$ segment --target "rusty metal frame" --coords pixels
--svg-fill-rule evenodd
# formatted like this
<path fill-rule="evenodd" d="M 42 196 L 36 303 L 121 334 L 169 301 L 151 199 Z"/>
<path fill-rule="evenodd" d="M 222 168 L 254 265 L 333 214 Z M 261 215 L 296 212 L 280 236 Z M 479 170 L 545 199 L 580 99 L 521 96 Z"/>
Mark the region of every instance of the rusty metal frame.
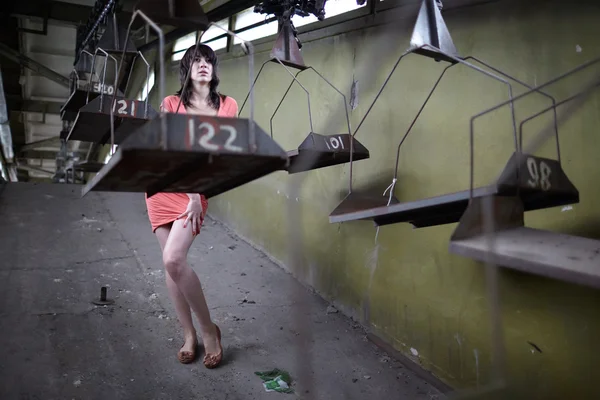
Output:
<path fill-rule="evenodd" d="M 390 192 L 386 207 L 393 202 L 397 202 L 393 194 L 397 180 L 400 154 L 401 147 L 412 130 L 416 122 L 448 69 L 457 64 L 462 64 L 489 77 L 507 85 L 509 98 L 512 99 L 512 85 L 504 79 L 494 74 L 484 70 L 460 58 L 447 53 L 440 49 L 428 44 L 424 44 L 419 46 L 408 48 L 397 60 L 364 116 L 359 123 L 354 133 L 355 136 L 368 116 L 403 58 L 412 53 L 432 57 L 432 55 L 442 55 L 443 59 L 452 63 L 444 69 L 436 81 L 414 119 L 412 121 L 408 129 L 400 141 L 397 148 L 394 175 L 391 185 L 384 191 L 384 197 L 388 190 Z M 349 184 L 349 188 L 347 196 L 341 203 L 354 201 L 350 198 L 353 190 L 353 164 L 351 161 L 350 165 Z M 353 213 L 352 220 L 367 218 L 371 210 L 367 209 Z M 511 116 L 513 124 L 513 134 L 515 138 L 515 144 L 517 136 L 516 123 L 514 113 L 514 109 L 511 108 Z M 332 218 L 330 215 L 330 222 L 342 222 L 341 218 Z"/>
<path fill-rule="evenodd" d="M 277 40 L 270 54 L 270 58 L 263 62 L 260 69 L 253 82 L 251 87 L 254 88 L 264 68 L 268 63 L 273 62 L 281 65 L 292 78 L 292 79 L 287 89 L 270 118 L 270 134 L 273 139 L 273 120 L 294 83 L 297 83 L 306 94 L 307 98 L 308 115 L 310 128 L 309 136 L 314 140 L 314 131 L 310 97 L 310 93 L 298 79 L 299 74 L 304 71 L 309 70 L 313 71 L 342 97 L 343 101 L 347 127 L 350 138 L 350 163 L 353 163 L 354 149 L 354 136 L 352 133 L 346 97 L 341 91 L 312 66 L 305 66 L 303 59 L 293 56 L 294 49 L 299 49 L 290 31 L 291 28 L 289 20 L 283 20 L 280 26 Z M 312 159 L 301 170 L 312 169 L 316 160 Z M 288 60 L 277 56 L 283 52 L 284 55 L 293 55 Z M 240 108 L 241 113 L 248 99 L 249 93 L 246 97 Z M 300 70 L 294 75 L 288 67 L 294 68 Z"/>
<path fill-rule="evenodd" d="M 311 133 L 314 133 L 312 114 L 310 104 L 310 93 L 300 82 L 297 78 L 299 74 L 307 70 L 312 70 L 342 97 L 344 106 L 347 126 L 348 130 L 348 134 L 353 136 L 352 133 L 347 104 L 346 100 L 346 96 L 327 79 L 313 67 L 309 66 L 300 70 L 294 75 L 291 72 L 285 64 L 279 59 L 275 59 L 288 73 L 293 78 L 284 95 L 278 104 L 270 119 L 270 133 L 273 138 L 273 120 L 281 105 L 282 104 L 294 83 L 297 83 L 305 92 L 307 96 L 307 100 L 309 119 Z"/>
<path fill-rule="evenodd" d="M 128 43 L 132 25 L 138 15 L 145 21 L 147 27 L 150 27 L 157 33 L 159 42 L 159 51 L 158 49 L 159 59 L 160 76 L 159 83 L 159 91 L 161 102 L 164 97 L 165 89 L 164 90 L 165 82 L 164 56 L 164 34 L 161 28 L 156 23 L 146 16 L 140 9 L 134 11 L 128 27 L 124 43 Z M 114 155 L 114 134 L 115 130 L 114 107 L 110 106 L 110 124 L 111 146 L 111 156 Z M 163 148 L 166 148 L 166 119 L 164 118 L 164 114 L 161 109 L 159 116 L 162 135 L 162 142 Z M 116 97 L 116 88 L 112 95 L 111 104 L 114 104 Z M 116 77 L 120 76 L 121 70 L 123 63 L 120 62 Z M 121 60 L 125 60 L 126 47 L 124 47 L 122 53 Z"/>
<path fill-rule="evenodd" d="M 242 42 L 242 46 L 247 52 L 249 56 L 249 78 L 251 102 L 251 117 L 246 123 L 248 126 L 247 130 L 248 134 L 248 150 L 247 155 L 252 155 L 258 151 L 257 132 L 260 128 L 256 127 L 253 116 L 254 110 L 252 80 L 254 72 L 254 50 L 252 44 L 246 41 L 234 33 L 213 23 L 208 26 L 215 25 L 220 29 L 235 37 L 238 37 Z M 161 56 L 159 60 L 160 66 L 159 83 L 158 81 L 160 98 L 164 98 L 165 74 L 164 63 L 164 34 L 160 27 L 145 14 L 140 10 L 136 10 L 133 15 L 127 31 L 126 42 L 130 33 L 133 22 L 138 16 L 145 20 L 146 24 L 156 31 L 159 36 L 160 43 L 159 48 L 159 53 Z M 153 120 L 146 123 L 153 123 L 151 129 L 158 128 L 158 145 L 158 149 L 168 150 L 167 131 L 167 114 L 169 114 L 169 118 L 173 119 L 177 113 L 170 113 L 161 108 L 158 116 L 158 120 Z M 162 190 L 172 182 L 177 182 L 189 174 L 190 165 L 184 163 L 171 172 L 169 176 L 169 182 L 159 182 L 154 184 L 150 190 L 149 196 Z M 82 194 L 84 195 L 101 180 L 103 176 L 109 173 L 121 154 L 121 148 L 114 154 L 118 157 L 112 157 L 108 165 L 97 174 L 93 181 L 84 188 Z M 110 107 L 110 119 L 111 137 L 114 137 L 114 112 L 113 107 Z M 198 46 L 202 36 L 198 36 L 197 42 L 193 52 L 195 56 Z M 117 75 L 119 75 L 123 64 L 121 62 Z M 116 93 L 113 93 L 112 102 L 114 103 Z M 189 72 L 184 86 L 190 78 Z M 272 145 L 276 145 L 275 141 L 271 141 Z M 130 150 L 134 148 L 134 144 L 132 146 Z"/>
<path fill-rule="evenodd" d="M 89 104 L 89 97 L 92 84 L 92 78 L 94 75 L 96 59 L 98 52 L 102 53 L 104 56 L 104 63 L 102 69 L 102 77 L 100 81 L 100 91 L 99 96 L 100 98 L 98 112 L 101 113 L 102 111 L 104 99 L 104 91 L 106 80 L 106 71 L 109 58 L 114 62 L 115 73 L 113 89 L 114 93 L 116 93 L 116 86 L 118 78 L 117 72 L 119 63 L 118 63 L 117 59 L 101 48 L 97 47 L 93 54 L 83 49 L 80 54 L 87 54 L 92 56 L 90 76 L 87 82 L 86 97 L 86 105 Z M 76 129 L 78 120 L 81 115 L 81 110 L 80 110 L 66 138 L 68 141 L 74 129 Z M 78 77 L 77 71 L 74 71 L 75 75 Z M 75 92 L 77 89 L 77 85 L 76 83 Z"/>
<path fill-rule="evenodd" d="M 506 105 L 510 105 L 511 109 L 514 109 L 514 102 L 528 96 L 533 93 L 540 93 L 545 94 L 539 90 L 550 85 L 562 79 L 599 62 L 600 62 L 600 57 L 597 57 L 566 72 L 552 79 L 541 85 L 535 87 L 507 101 L 498 104 L 490 108 L 486 109 L 471 117 L 470 122 L 470 131 L 469 135 L 470 145 L 470 191 L 473 192 L 474 186 L 474 124 L 475 120 Z M 556 111 L 556 107 L 560 104 L 564 104 L 566 100 L 556 103 L 553 99 L 553 106 L 541 111 L 545 112 L 553 109 L 555 114 L 554 123 L 554 134 L 557 146 L 557 153 L 560 163 L 560 152 Z M 521 135 L 517 136 L 515 131 L 515 147 L 517 152 L 521 152 Z M 522 129 L 523 121 L 520 130 Z M 569 101 L 573 99 L 570 97 Z"/>
<path fill-rule="evenodd" d="M 485 268 L 487 296 L 490 309 L 489 313 L 491 329 L 492 355 L 493 361 L 491 383 L 486 387 L 466 394 L 459 398 L 474 398 L 477 393 L 483 390 L 492 390 L 498 392 L 512 390 L 506 381 L 506 365 L 498 280 L 499 259 L 496 255 L 497 242 L 506 239 L 498 236 L 498 228 L 507 221 L 497 220 L 493 195 L 477 199 L 473 198 L 473 172 L 474 166 L 472 161 L 473 149 L 473 122 L 476 118 L 500 108 L 508 104 L 513 105 L 515 101 L 556 82 L 568 76 L 584 69 L 600 61 L 600 57 L 591 60 L 572 69 L 531 90 L 520 95 L 509 101 L 503 102 L 472 117 L 470 129 L 471 173 L 470 207 L 476 207 L 479 216 L 472 214 L 464 217 L 469 219 L 479 218 L 477 229 L 483 237 L 485 245 L 477 255 L 477 259 L 483 262 Z M 600 86 L 600 75 L 597 74 L 592 80 L 584 84 L 582 89 L 574 95 L 530 116 L 521 122 L 519 129 L 519 151 L 523 152 L 522 143 L 522 128 L 524 124 L 534 118 L 554 109 L 556 115 L 556 108 L 569 102 L 573 102 L 564 114 L 565 118 L 572 116 L 592 90 Z M 552 125 L 548 125 L 535 136 L 529 148 L 525 149 L 525 153 L 531 153 L 548 139 L 554 135 L 557 141 L 558 120 L 556 116 Z M 518 163 L 504 169 L 499 175 L 518 172 Z M 457 252 L 462 251 L 452 247 L 452 241 L 449 248 Z M 467 229 L 459 225 L 456 231 Z M 454 234 L 461 235 L 460 231 Z"/>
<path fill-rule="evenodd" d="M 99 111 L 101 111 L 104 99 L 104 88 L 106 80 L 106 70 L 108 58 L 112 59 L 114 64 L 115 70 L 114 84 L 113 86 L 114 90 L 116 90 L 118 78 L 118 66 L 119 64 L 116 58 L 111 55 L 103 49 L 99 47 L 97 47 L 94 53 L 94 59 L 99 51 L 104 54 L 105 58 L 103 70 L 103 75 L 101 83 L 102 86 L 100 94 L 100 100 Z M 88 84 L 88 97 L 89 95 L 90 86 Z M 92 67 L 92 72 L 95 65 L 93 62 Z"/>

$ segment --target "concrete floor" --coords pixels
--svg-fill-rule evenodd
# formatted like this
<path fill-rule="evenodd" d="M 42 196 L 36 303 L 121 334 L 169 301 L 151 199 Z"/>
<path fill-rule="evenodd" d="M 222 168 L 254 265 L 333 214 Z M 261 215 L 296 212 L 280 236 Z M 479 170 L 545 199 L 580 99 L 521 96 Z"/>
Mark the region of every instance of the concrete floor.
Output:
<path fill-rule="evenodd" d="M 0 195 L 0 399 L 60 400 L 77 399 L 264 399 L 287 398 L 320 399 L 443 399 L 442 394 L 368 340 L 363 328 L 340 313 L 327 312 L 328 304 L 301 285 L 290 275 L 217 221 L 208 218 L 189 255 L 189 260 L 200 277 L 214 318 L 223 331 L 225 362 L 218 370 L 206 370 L 199 361 L 184 366 L 175 359 L 181 343 L 180 329 L 166 291 L 159 246 L 147 220 L 143 194 L 92 193 L 81 199 L 79 185 L 9 184 Z M 275 368 L 287 369 L 297 379 L 307 369 L 309 381 L 304 387 L 294 384 L 295 394 L 266 393 L 254 371 Z M 96 306 L 90 302 L 99 297 L 101 286 L 108 286 L 108 297 L 116 301 L 112 306 Z"/>

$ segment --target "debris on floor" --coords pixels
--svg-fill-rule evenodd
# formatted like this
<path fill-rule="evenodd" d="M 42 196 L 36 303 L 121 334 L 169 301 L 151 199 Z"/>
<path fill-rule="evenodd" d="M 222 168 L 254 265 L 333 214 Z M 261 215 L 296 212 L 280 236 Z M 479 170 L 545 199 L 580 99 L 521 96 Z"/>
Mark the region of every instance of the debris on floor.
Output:
<path fill-rule="evenodd" d="M 256 375 L 260 377 L 263 381 L 263 385 L 266 391 L 270 392 L 274 391 L 282 393 L 293 393 L 293 389 L 291 387 L 291 378 L 288 372 L 276 368 L 268 371 L 259 372 L 255 372 Z"/>
<path fill-rule="evenodd" d="M 338 313 L 338 311 L 333 305 L 329 305 L 327 308 L 326 312 L 327 314 L 331 314 Z"/>

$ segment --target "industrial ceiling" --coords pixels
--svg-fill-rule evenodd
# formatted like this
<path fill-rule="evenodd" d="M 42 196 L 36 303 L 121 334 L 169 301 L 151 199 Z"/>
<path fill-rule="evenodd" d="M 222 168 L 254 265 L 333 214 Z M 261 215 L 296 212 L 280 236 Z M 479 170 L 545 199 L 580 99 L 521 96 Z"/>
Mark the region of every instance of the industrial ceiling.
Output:
<path fill-rule="evenodd" d="M 61 148 L 60 133 L 64 128 L 59 111 L 70 95 L 69 76 L 73 70 L 76 52 L 78 27 L 84 31 L 92 16 L 94 9 L 106 4 L 107 0 L 64 0 L 58 1 L 36 0 L 2 1 L 0 8 L 0 65 L 4 98 L 0 102 L 5 103 L 6 111 L 0 110 L 3 126 L 3 157 L 12 159 L 12 174 L 20 181 L 47 180 L 55 176 L 57 169 L 57 154 Z M 209 0 L 200 2 L 209 19 L 215 21 L 228 17 L 256 4 L 258 0 Z M 69 141 L 67 151 L 71 160 L 84 159 L 94 148 L 92 143 Z M 130 19 L 132 10 L 137 0 L 117 0 L 115 8 L 120 19 L 126 21 Z M 188 33 L 189 29 L 170 28 L 164 40 L 171 42 Z M 138 43 L 138 49 L 143 52 L 152 49 L 157 43 L 152 36 L 148 42 Z"/>

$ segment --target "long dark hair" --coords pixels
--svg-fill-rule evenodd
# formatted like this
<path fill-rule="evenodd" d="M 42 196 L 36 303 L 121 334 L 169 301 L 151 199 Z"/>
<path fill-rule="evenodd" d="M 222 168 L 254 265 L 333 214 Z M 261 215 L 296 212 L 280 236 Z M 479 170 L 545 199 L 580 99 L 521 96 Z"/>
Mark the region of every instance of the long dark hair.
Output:
<path fill-rule="evenodd" d="M 183 105 L 187 107 L 191 105 L 190 100 L 193 88 L 192 84 L 189 81 L 183 93 L 183 88 L 188 72 L 193 64 L 194 48 L 197 48 L 195 58 L 198 59 L 203 56 L 208 62 L 212 64 L 213 69 L 212 78 L 209 87 L 209 94 L 207 100 L 209 105 L 218 110 L 219 109 L 221 100 L 227 97 L 216 90 L 220 81 L 217 73 L 218 61 L 216 54 L 209 46 L 200 43 L 198 46 L 194 45 L 187 49 L 180 62 L 179 72 L 181 88 L 175 93 L 182 98 Z"/>

